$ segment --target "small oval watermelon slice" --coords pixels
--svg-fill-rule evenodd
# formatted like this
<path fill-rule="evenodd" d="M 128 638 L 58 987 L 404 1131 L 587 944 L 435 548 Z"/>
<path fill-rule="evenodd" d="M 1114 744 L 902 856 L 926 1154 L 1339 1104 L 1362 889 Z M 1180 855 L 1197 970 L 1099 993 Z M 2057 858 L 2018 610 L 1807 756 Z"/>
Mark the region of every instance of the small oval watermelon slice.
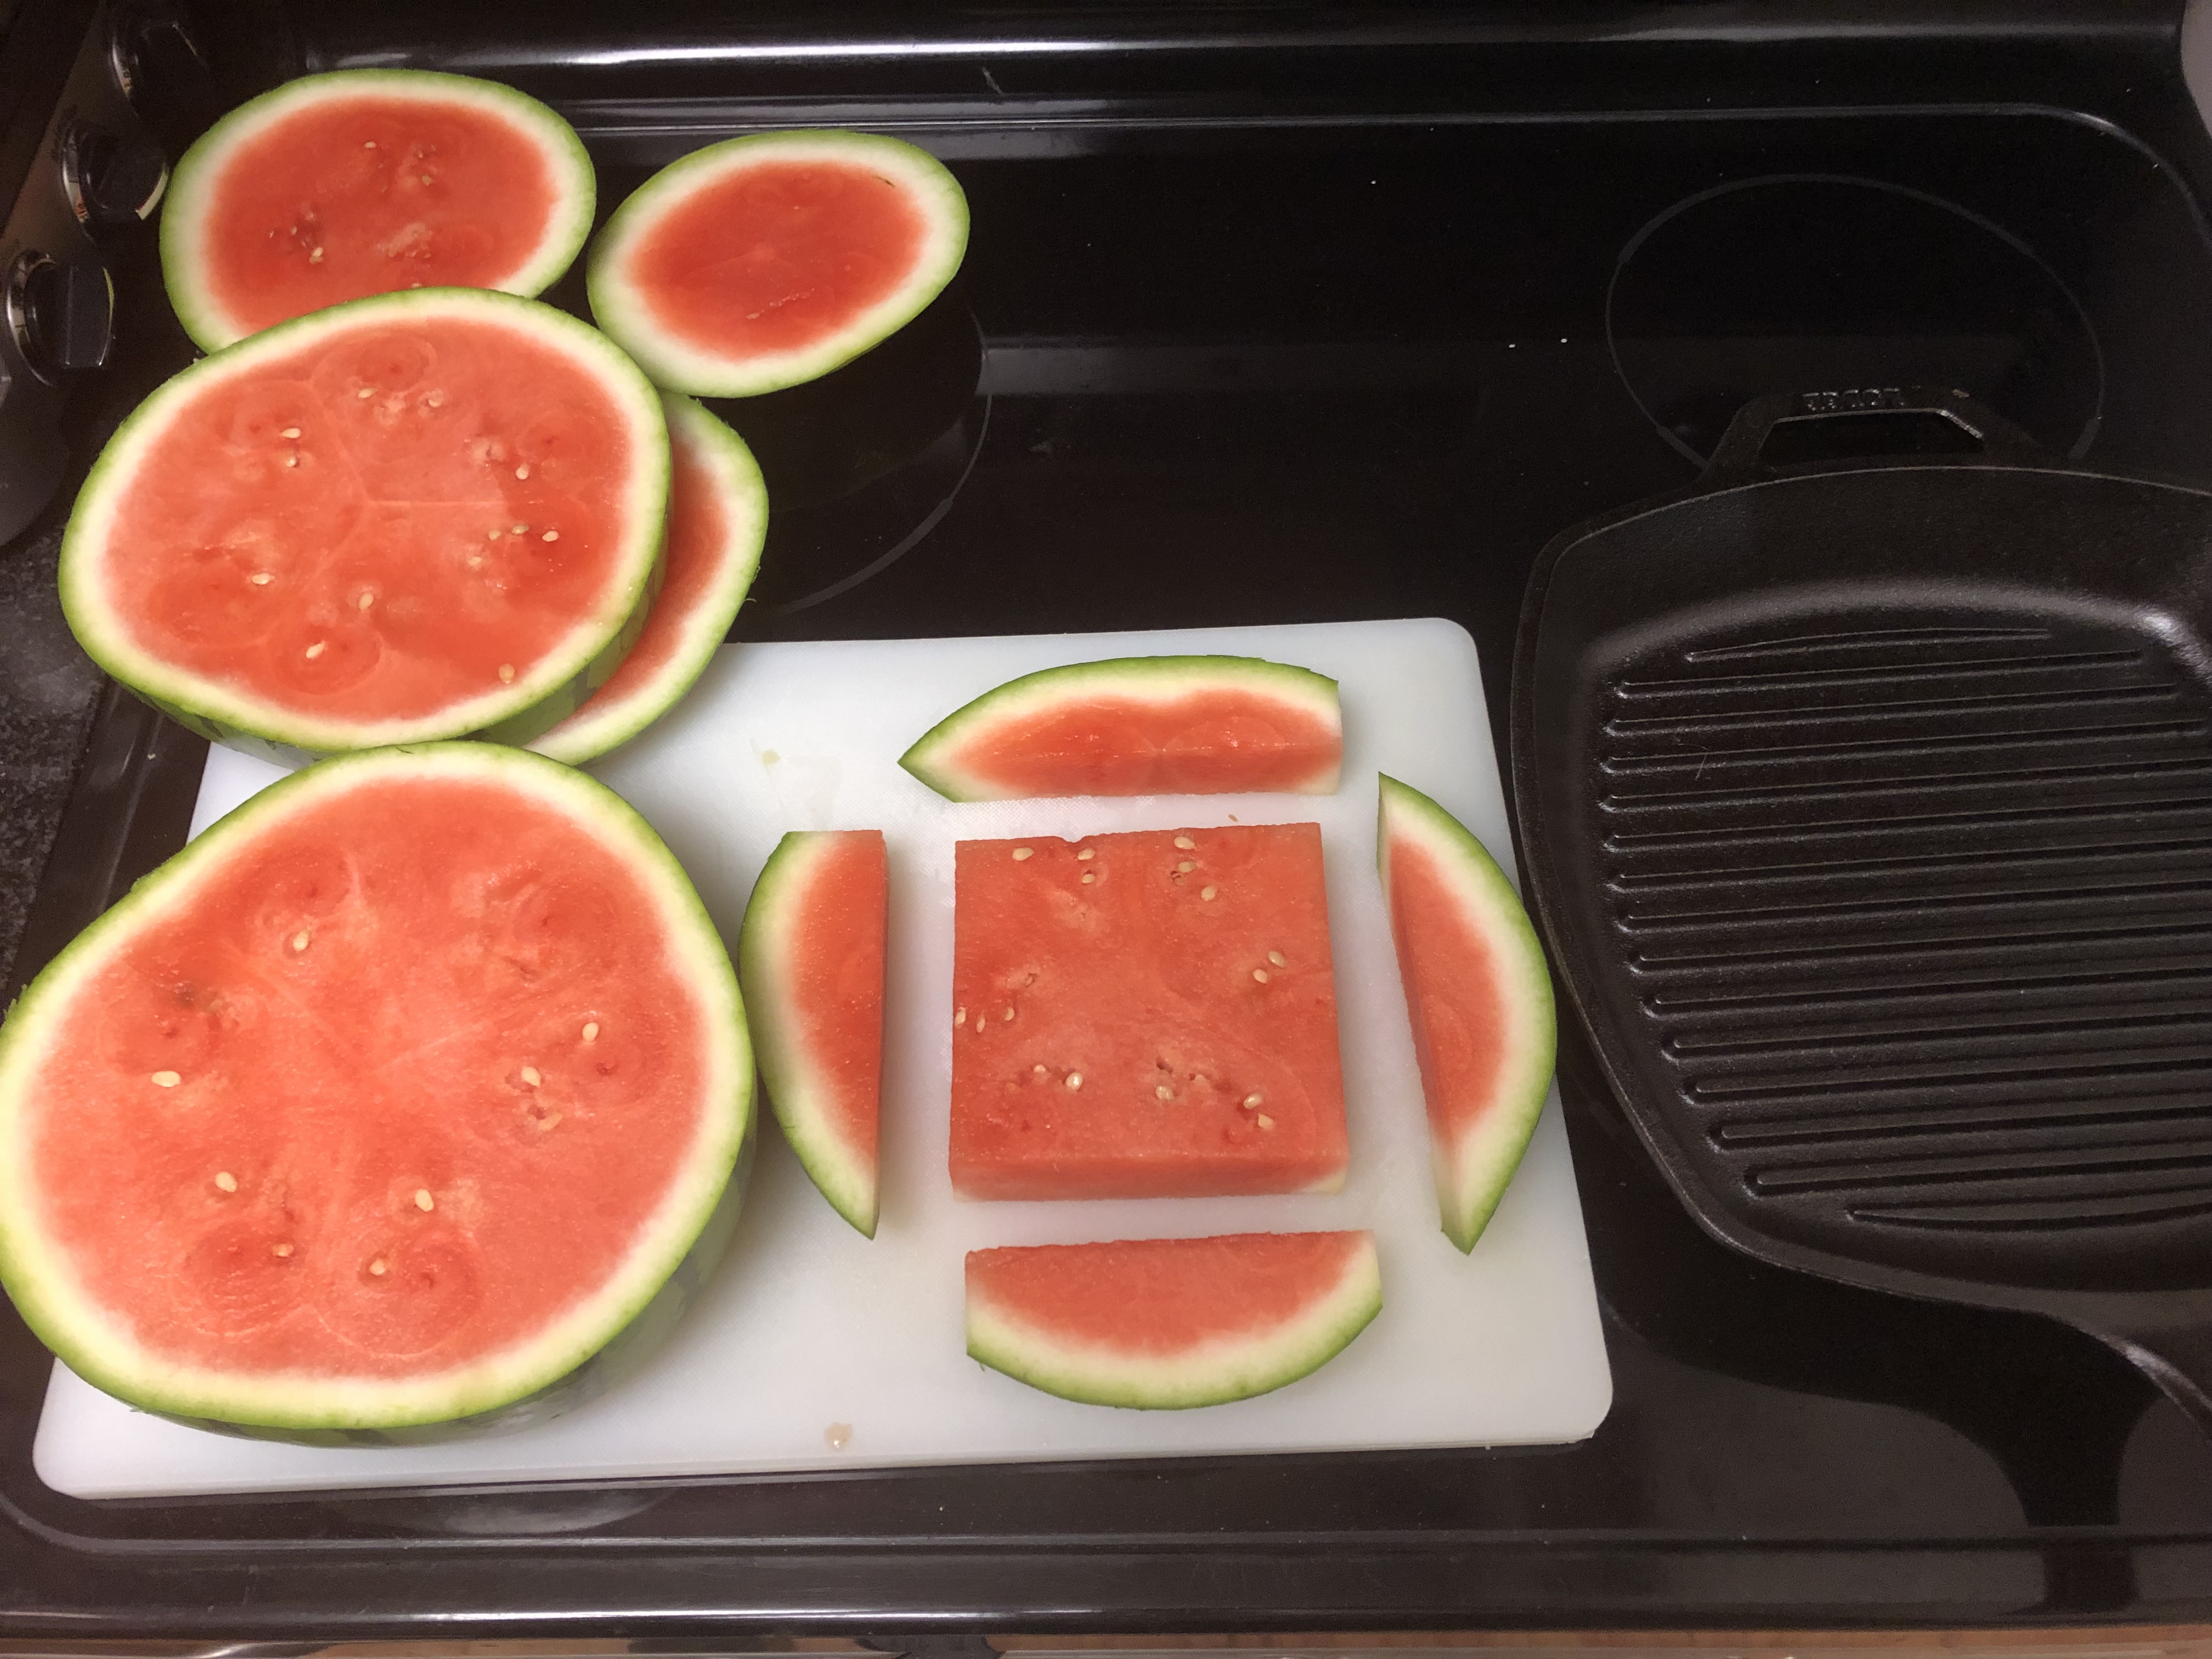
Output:
<path fill-rule="evenodd" d="M 619 206 L 594 245 L 586 267 L 593 316 L 665 387 L 700 396 L 749 397 L 812 380 L 866 351 L 916 317 L 954 276 L 964 254 L 969 223 L 965 198 L 954 177 L 928 153 L 889 137 L 842 131 L 785 131 L 734 138 L 696 152 L 656 173 Z"/>
<path fill-rule="evenodd" d="M 1276 792 L 1330 794 L 1339 787 L 1342 752 L 1341 714 L 1336 682 L 1305 668 L 1234 656 L 1165 656 L 1109 659 L 1040 671 L 1000 685 L 955 711 L 918 739 L 899 760 L 902 768 L 949 800 L 972 801 L 1045 797 Z"/>
<path fill-rule="evenodd" d="M 712 662 L 757 573 L 769 507 L 761 471 L 742 438 L 695 401 L 671 395 L 665 401 L 672 454 L 664 576 L 639 638 L 613 674 L 576 712 L 528 744 L 530 749 L 573 765 L 586 763 L 633 738 L 675 705 Z"/>
<path fill-rule="evenodd" d="M 470 77 L 411 70 L 368 70 L 324 73 L 293 81 L 246 103 L 212 126 L 180 159 L 165 200 L 160 240 L 171 305 L 193 341 L 211 352 L 290 318 L 369 295 L 430 287 L 476 287 L 535 297 L 567 270 L 581 248 L 594 214 L 595 181 L 589 158 L 571 127 L 544 104 L 505 86 Z"/>
<path fill-rule="evenodd" d="M 645 823 L 602 785 L 554 763 L 495 744 L 453 744 L 343 757 L 278 782 L 205 832 L 86 931 L 33 981 L 0 1031 L 0 1279 L 33 1329 L 87 1381 L 151 1412 L 283 1438 L 378 1440 L 532 1421 L 599 1391 L 665 1331 L 726 1238 L 751 1117 L 752 1062 L 728 957 L 684 872 Z"/>
<path fill-rule="evenodd" d="M 1211 1406 L 1266 1393 L 1307 1376 L 1342 1350 L 1380 1312 L 1382 1299 L 1378 1261 L 1371 1233 L 1259 1234 L 984 1249 L 966 1256 L 968 1352 L 981 1362 L 1048 1393 L 1081 1402 L 1151 1409 Z"/>
<path fill-rule="evenodd" d="M 1541 945 L 1509 879 L 1480 842 L 1431 798 L 1385 775 L 1380 781 L 1378 866 L 1408 1008 L 1431 1134 L 1433 1167 L 1444 1232 L 1462 1252 L 1471 1252 L 1517 1167 L 1545 1103 L 1555 1063 L 1556 1032 L 1553 994 Z"/>
<path fill-rule="evenodd" d="M 659 575 L 670 459 L 659 397 L 635 366 L 598 332 L 550 307 L 488 291 L 448 289 L 371 297 L 282 325 L 186 369 L 149 396 L 106 445 L 80 495 L 66 533 L 59 574 L 64 611 L 80 643 L 112 676 L 203 734 L 294 760 L 314 754 L 480 733 L 526 741 L 573 712 L 629 649 Z"/>
<path fill-rule="evenodd" d="M 757 880 L 743 922 L 738 954 L 764 1084 L 779 1124 L 818 1190 L 855 1229 L 872 1239 L 878 1216 L 878 1133 L 888 886 L 887 849 L 880 830 L 793 831 L 783 836 Z"/>

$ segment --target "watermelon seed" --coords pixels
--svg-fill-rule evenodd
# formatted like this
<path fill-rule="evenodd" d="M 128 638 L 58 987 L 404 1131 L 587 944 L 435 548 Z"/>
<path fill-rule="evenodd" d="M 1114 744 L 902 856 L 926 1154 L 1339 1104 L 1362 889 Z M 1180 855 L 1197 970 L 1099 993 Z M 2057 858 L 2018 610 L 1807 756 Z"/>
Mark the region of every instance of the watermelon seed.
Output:
<path fill-rule="evenodd" d="M 370 592 L 363 592 L 357 600 L 357 608 L 365 611 L 372 607 L 374 603 L 374 594 Z"/>
<path fill-rule="evenodd" d="M 434 182 L 432 175 L 423 174 L 420 176 L 420 183 L 426 186 L 430 185 Z"/>
<path fill-rule="evenodd" d="M 273 579 L 270 572 L 256 572 L 248 579 L 253 585 L 261 586 L 268 585 Z"/>
<path fill-rule="evenodd" d="M 498 677 L 503 684 L 511 684 L 515 677 L 515 671 L 512 664 L 503 664 L 499 665 Z"/>
<path fill-rule="evenodd" d="M 980 1033 L 985 1030 L 987 1025 L 987 1018 L 983 1012 L 978 1010 L 975 1018 L 975 1029 Z"/>
<path fill-rule="evenodd" d="M 832 1423 L 824 1430 L 824 1440 L 831 1449 L 842 1451 L 850 1441 L 853 1431 L 850 1425 L 843 1423 Z"/>
<path fill-rule="evenodd" d="M 287 455 L 284 464 L 287 468 L 296 468 L 299 464 L 299 456 L 295 453 Z"/>
<path fill-rule="evenodd" d="M 384 1276 L 388 1267 L 383 1258 L 373 1259 L 368 1265 L 368 1270 L 372 1276 Z"/>
<path fill-rule="evenodd" d="M 1033 1066 L 1033 1074 L 1041 1076 L 1046 1074 L 1048 1069 L 1042 1062 Z"/>
<path fill-rule="evenodd" d="M 1169 1087 L 1164 1085 L 1157 1086 L 1155 1091 L 1157 1098 L 1162 1101 L 1170 1101 L 1173 1099 L 1173 1091 Z"/>
<path fill-rule="evenodd" d="M 1262 1096 L 1255 1091 L 1244 1097 L 1241 1104 L 1247 1109 L 1255 1109 L 1262 1103 Z"/>
<path fill-rule="evenodd" d="M 1082 1085 L 1083 1080 L 1081 1073 L 1077 1072 L 1070 1072 L 1065 1080 L 1065 1086 L 1073 1091 L 1079 1091 Z"/>
<path fill-rule="evenodd" d="M 1090 884 L 1095 882 L 1095 875 L 1091 872 L 1085 872 L 1080 877 L 1080 880 L 1083 884 Z"/>
<path fill-rule="evenodd" d="M 415 1205 L 419 1210 L 428 1212 L 434 1209 L 434 1200 L 431 1193 L 427 1188 L 416 1190 L 414 1195 Z"/>
<path fill-rule="evenodd" d="M 1218 890 L 1214 886 L 1210 884 L 1201 889 L 1201 900 L 1211 901 L 1216 897 Z"/>
<path fill-rule="evenodd" d="M 325 251 L 319 246 L 311 250 L 308 258 L 309 264 L 319 264 L 322 262 Z"/>
<path fill-rule="evenodd" d="M 526 463 L 517 466 L 514 471 L 514 476 L 519 480 L 527 480 L 530 475 L 530 469 Z"/>
<path fill-rule="evenodd" d="M 549 544 L 557 542 L 559 538 L 558 532 L 552 530 L 549 530 L 543 534 L 541 540 Z"/>
<path fill-rule="evenodd" d="M 272 1246 L 272 1255 L 281 1259 L 290 1257 L 294 1252 L 294 1245 L 289 1243 L 279 1243 Z"/>
<path fill-rule="evenodd" d="M 512 533 L 517 536 L 521 536 L 527 532 L 529 526 L 526 524 L 518 523 L 512 526 Z"/>
<path fill-rule="evenodd" d="M 1265 969 L 1256 969 L 1253 970 L 1252 976 L 1255 982 L 1264 984 L 1268 982 L 1269 976 Z"/>
<path fill-rule="evenodd" d="M 374 395 L 374 389 L 366 386 L 356 389 L 356 398 L 366 400 Z"/>
<path fill-rule="evenodd" d="M 290 943 L 295 952 L 302 952 L 307 948 L 311 939 L 311 933 L 306 929 L 301 929 L 292 937 Z"/>
<path fill-rule="evenodd" d="M 596 1042 L 599 1033 L 599 1027 L 597 1022 L 589 1022 L 583 1027 L 581 1034 L 582 1040 L 587 1043 Z"/>
<path fill-rule="evenodd" d="M 1256 1125 L 1263 1131 L 1272 1131 L 1275 1126 L 1275 1121 L 1270 1116 L 1265 1114 L 1258 1114 L 1255 1119 Z"/>
<path fill-rule="evenodd" d="M 1015 861 L 1023 861 L 1033 856 L 1034 848 L 1024 846 L 1014 848 L 1011 855 Z"/>
<path fill-rule="evenodd" d="M 1088 861 L 1095 858 L 1095 849 L 1087 848 L 1077 851 L 1076 857 L 1079 861 Z"/>
<path fill-rule="evenodd" d="M 218 1171 L 214 1179 L 215 1184 L 219 1189 L 226 1193 L 232 1193 L 237 1190 L 238 1183 L 234 1175 L 227 1170 Z"/>
<path fill-rule="evenodd" d="M 279 436 L 289 440 L 298 440 L 302 434 L 301 428 L 295 426 L 281 429 Z"/>
<path fill-rule="evenodd" d="M 495 541 L 500 538 L 501 532 L 498 528 L 495 527 L 486 532 L 486 540 L 490 541 Z"/>
<path fill-rule="evenodd" d="M 432 408 L 441 407 L 444 400 L 441 392 L 434 392 L 428 394 L 424 400 L 427 406 Z"/>
<path fill-rule="evenodd" d="M 964 1005 L 956 1009 L 955 1025 L 957 1030 L 965 1025 L 967 1018 L 967 1012 Z"/>
<path fill-rule="evenodd" d="M 1002 1014 L 1002 1020 L 1008 1022 L 1013 1021 L 1015 1016 L 1015 1009 L 1010 1006 L 1004 1008 Z"/>
<path fill-rule="evenodd" d="M 526 1066 L 520 1068 L 520 1076 L 525 1085 L 532 1088 L 539 1086 L 542 1081 L 542 1076 L 535 1067 Z"/>
<path fill-rule="evenodd" d="M 1181 861 L 1177 864 L 1176 870 L 1178 873 L 1188 873 L 1196 868 L 1194 861 L 1186 860 Z"/>
<path fill-rule="evenodd" d="M 1286 966 L 1286 957 L 1279 951 L 1271 950 L 1268 953 L 1268 960 L 1273 966 L 1281 967 Z"/>
<path fill-rule="evenodd" d="M 1194 849 L 1194 842 L 1188 836 L 1176 836 L 1173 843 L 1178 849 L 1189 850 Z"/>
<path fill-rule="evenodd" d="M 368 149 L 375 149 L 377 146 L 376 143 L 372 140 L 370 141 L 365 141 L 363 148 Z"/>

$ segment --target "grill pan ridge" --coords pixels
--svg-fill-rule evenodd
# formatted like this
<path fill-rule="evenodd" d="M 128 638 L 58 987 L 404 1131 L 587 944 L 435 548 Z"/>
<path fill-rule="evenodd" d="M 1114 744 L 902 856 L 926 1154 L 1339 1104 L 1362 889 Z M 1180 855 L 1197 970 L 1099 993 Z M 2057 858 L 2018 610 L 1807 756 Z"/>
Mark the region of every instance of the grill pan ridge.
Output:
<path fill-rule="evenodd" d="M 1515 665 L 1512 750 L 1524 867 L 1558 968 L 1621 1103 L 1686 1205 L 1718 1237 L 1766 1260 L 1879 1289 L 2051 1314 L 2120 1348 L 2212 1432 L 2212 496 L 2168 484 L 2063 469 L 1960 393 L 1895 392 L 1759 400 L 1742 411 L 1705 476 L 1688 491 L 1563 534 L 1540 556 L 1524 605 Z M 1786 422 L 1844 423 L 1868 408 L 1948 420 L 1978 441 L 1979 453 L 1761 466 L 1759 453 Z"/>

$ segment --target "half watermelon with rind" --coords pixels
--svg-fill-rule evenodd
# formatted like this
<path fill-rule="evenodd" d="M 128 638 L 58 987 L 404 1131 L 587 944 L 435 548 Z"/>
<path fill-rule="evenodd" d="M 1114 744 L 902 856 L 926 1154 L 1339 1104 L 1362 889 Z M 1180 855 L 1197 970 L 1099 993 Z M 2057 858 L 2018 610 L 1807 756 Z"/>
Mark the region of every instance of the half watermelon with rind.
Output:
<path fill-rule="evenodd" d="M 634 738 L 680 701 L 714 659 L 757 573 L 769 508 L 761 469 L 740 436 L 692 399 L 672 394 L 664 398 L 672 457 L 664 578 L 636 642 L 611 678 L 572 714 L 526 744 L 537 752 L 573 765 L 586 764 Z"/>
<path fill-rule="evenodd" d="M 552 762 L 494 744 L 453 744 L 351 756 L 299 772 L 248 800 L 155 871 L 46 966 L 0 1027 L 0 1280 L 32 1328 L 85 1380 L 146 1411 L 243 1433 L 326 1443 L 433 1438 L 537 1420 L 594 1395 L 643 1358 L 712 1267 L 733 1221 L 752 1126 L 753 1063 L 729 958 L 685 874 L 646 823 L 602 785 Z"/>
<path fill-rule="evenodd" d="M 866 352 L 919 315 L 957 273 L 967 246 L 969 211 L 954 176 L 927 151 L 886 136 L 835 130 L 758 133 L 708 146 L 658 172 L 617 208 L 593 244 L 586 269 L 593 318 L 665 388 L 704 397 L 747 398 L 813 380 Z"/>
<path fill-rule="evenodd" d="M 1188 1409 L 1249 1398 L 1297 1382 L 1334 1358 L 1379 1314 L 1383 1302 L 1378 1258 L 1370 1232 L 1267 1233 L 991 1249 L 966 1257 L 968 1352 L 974 1358 L 1042 1391 L 1079 1402 L 1146 1409 Z"/>
<path fill-rule="evenodd" d="M 899 759 L 902 769 L 950 800 L 968 801 L 1066 796 L 1244 793 L 1332 793 L 1339 785 L 1342 755 L 1342 717 L 1337 682 L 1310 669 L 1227 654 L 1117 658 L 1036 671 L 983 693 L 926 732 Z"/>
<path fill-rule="evenodd" d="M 212 352 L 289 318 L 374 294 L 448 286 L 486 288 L 532 298 L 556 281 L 580 252 L 593 216 L 597 191 L 591 161 L 571 126 L 543 102 L 497 82 L 446 73 L 379 69 L 331 71 L 298 78 L 250 100 L 216 122 L 180 158 L 165 198 L 160 234 L 163 271 L 172 305 L 193 341 Z"/>
<path fill-rule="evenodd" d="M 1385 775 L 1380 778 L 1376 861 L 1410 1017 L 1431 1137 L 1432 1165 L 1444 1232 L 1462 1252 L 1472 1252 L 1519 1164 L 1548 1095 L 1556 1055 L 1556 1015 L 1553 989 L 1541 945 L 1510 879 L 1479 839 L 1430 797 Z"/>
<path fill-rule="evenodd" d="M 59 575 L 64 614 L 85 650 L 118 681 L 202 734 L 291 764 L 329 752 L 473 735 L 523 743 L 564 719 L 613 673 L 641 630 L 660 576 L 670 459 L 660 397 L 631 362 L 596 331 L 550 307 L 483 289 L 426 289 L 364 299 L 282 324 L 187 368 L 148 397 L 104 448 L 79 495 L 64 538 Z"/>
<path fill-rule="evenodd" d="M 874 1237 L 879 1208 L 878 1152 L 889 860 L 884 837 L 878 830 L 790 831 L 781 838 L 757 880 L 742 925 L 738 957 L 765 1088 L 780 1126 L 816 1187 L 844 1218 L 866 1237 Z"/>

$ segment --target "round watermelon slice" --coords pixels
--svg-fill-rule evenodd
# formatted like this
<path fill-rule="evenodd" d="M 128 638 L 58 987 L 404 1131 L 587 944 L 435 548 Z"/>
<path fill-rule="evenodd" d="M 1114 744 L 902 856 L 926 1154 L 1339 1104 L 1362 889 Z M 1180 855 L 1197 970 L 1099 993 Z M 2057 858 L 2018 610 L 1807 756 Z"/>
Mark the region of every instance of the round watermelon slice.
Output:
<path fill-rule="evenodd" d="M 1382 1297 L 1377 1256 L 1371 1233 L 1259 1234 L 985 1249 L 966 1257 L 968 1352 L 979 1361 L 1046 1392 L 1082 1402 L 1151 1409 L 1206 1407 L 1263 1394 L 1305 1376 L 1341 1351 L 1381 1310 Z"/>
<path fill-rule="evenodd" d="M 672 460 L 663 582 L 637 641 L 611 678 L 574 714 L 527 744 L 538 752 L 573 765 L 585 764 L 629 739 L 675 705 L 711 663 L 757 573 L 769 507 L 760 468 L 739 435 L 690 399 L 672 396 L 665 398 Z"/>
<path fill-rule="evenodd" d="M 322 753 L 474 734 L 524 742 L 571 714 L 629 650 L 659 578 L 670 457 L 659 397 L 632 363 L 596 331 L 548 306 L 483 290 L 428 289 L 355 301 L 280 325 L 188 368 L 151 395 L 108 442 L 80 495 L 66 533 L 59 572 L 64 611 L 83 648 L 112 676 L 201 733 L 291 760 Z"/>
<path fill-rule="evenodd" d="M 476 287 L 534 297 L 567 270 L 581 248 L 593 216 L 596 190 L 591 162 L 572 128 L 543 103 L 501 85 L 464 76 L 399 70 L 336 71 L 293 81 L 244 105 L 212 126 L 181 158 L 166 197 L 161 230 L 161 260 L 172 306 L 193 341 L 211 352 L 289 319 L 369 295 L 432 287 Z"/>
<path fill-rule="evenodd" d="M 954 712 L 922 736 L 900 758 L 901 767 L 948 799 L 974 801 L 1042 797 L 1277 792 L 1330 794 L 1339 787 L 1342 751 L 1341 714 L 1336 681 L 1304 668 L 1234 656 L 1164 656 L 1110 659 L 1043 670 L 1000 685 Z"/>
<path fill-rule="evenodd" d="M 730 961 L 683 871 L 637 814 L 584 774 L 495 744 L 454 744 L 343 757 L 281 781 L 208 830 L 84 933 L 33 981 L 0 1031 L 0 1279 L 33 1330 L 86 1380 L 149 1412 L 275 1437 L 374 1442 L 533 1421 L 599 1391 L 666 1329 L 728 1236 L 751 1122 L 752 1061 Z"/>
<path fill-rule="evenodd" d="M 593 316 L 664 387 L 702 396 L 745 398 L 813 380 L 866 351 L 916 317 L 955 275 L 966 249 L 969 223 L 966 199 L 953 176 L 928 153 L 889 137 L 840 131 L 786 131 L 732 139 L 699 151 L 657 173 L 617 208 L 592 248 L 586 271 Z"/>
<path fill-rule="evenodd" d="M 888 878 L 886 843 L 880 830 L 793 831 L 783 836 L 760 873 L 748 906 L 739 940 L 739 972 L 755 1026 L 763 1079 L 779 1123 L 811 1178 L 840 1214 L 866 1237 L 874 1237 L 878 1212 L 878 1137 Z"/>
<path fill-rule="evenodd" d="M 1541 945 L 1510 882 L 1480 841 L 1431 798 L 1385 775 L 1380 781 L 1378 866 L 1407 1004 L 1431 1133 L 1432 1161 L 1444 1232 L 1462 1252 L 1472 1251 L 1523 1155 L 1548 1093 L 1556 1050 L 1555 1002 Z"/>

